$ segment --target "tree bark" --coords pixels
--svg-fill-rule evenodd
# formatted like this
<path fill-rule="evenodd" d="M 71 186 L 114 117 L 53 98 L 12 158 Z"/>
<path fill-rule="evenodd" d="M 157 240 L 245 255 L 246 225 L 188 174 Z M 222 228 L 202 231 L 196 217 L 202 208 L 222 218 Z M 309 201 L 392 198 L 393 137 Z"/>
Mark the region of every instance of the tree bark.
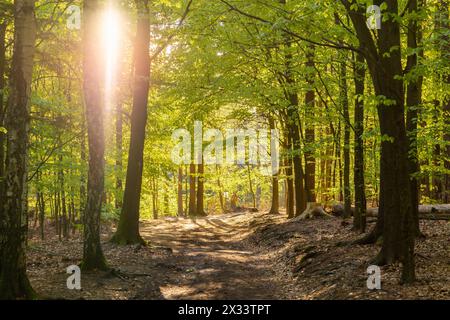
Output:
<path fill-rule="evenodd" d="M 271 207 L 269 213 L 272 214 L 279 214 L 279 182 L 278 175 L 279 177 L 279 172 L 277 172 L 272 175 L 272 192 Z M 272 116 L 269 116 L 269 125 L 271 130 L 275 129 L 275 122 Z"/>
<path fill-rule="evenodd" d="M 100 50 L 100 33 L 97 29 L 97 22 L 100 16 L 100 2 L 97 0 L 86 0 L 84 3 L 84 30 L 83 34 L 84 38 L 83 86 L 88 134 L 89 156 L 89 163 L 87 193 L 87 199 L 84 217 L 84 230 L 83 259 L 81 266 L 83 270 L 107 269 L 106 261 L 103 254 L 100 241 L 100 218 L 102 206 L 102 198 L 104 190 L 104 170 L 105 164 L 104 155 L 105 149 L 103 115 L 104 111 L 104 105 L 99 87 L 101 87 L 102 72 Z"/>
<path fill-rule="evenodd" d="M 150 26 L 148 0 L 136 0 L 138 11 L 137 31 L 135 43 L 134 74 L 134 82 L 133 105 L 131 119 L 131 137 L 128 161 L 126 180 L 122 211 L 120 217 L 118 228 L 112 239 L 113 242 L 120 244 L 133 244 L 138 243 L 145 244 L 139 233 L 139 214 L 142 182 L 143 162 L 143 157 L 145 138 L 145 133 L 147 118 L 147 109 L 149 89 L 150 67 L 149 47 L 150 39 Z"/>
<path fill-rule="evenodd" d="M 5 124 L 7 131 L 7 149 L 5 171 L 4 193 L 2 205 L 3 209 L 0 228 L 0 299 L 29 299 L 36 296 L 31 286 L 26 273 L 26 261 L 25 250 L 27 235 L 27 176 L 28 140 L 30 116 L 30 106 L 31 86 L 36 33 L 35 0 L 15 0 L 14 5 L 14 49 Z"/>
<path fill-rule="evenodd" d="M 350 124 L 349 105 L 347 93 L 348 92 L 347 75 L 347 69 L 346 65 L 347 61 L 347 54 L 342 55 L 341 59 L 344 59 L 340 63 L 340 103 L 342 107 L 343 116 L 344 120 L 344 135 L 343 166 L 343 183 L 344 205 L 344 217 L 347 218 L 351 216 L 351 200 L 350 177 Z"/>
<path fill-rule="evenodd" d="M 195 216 L 196 214 L 196 189 L 195 164 L 191 163 L 189 169 L 189 216 Z"/>
<path fill-rule="evenodd" d="M 373 263 L 378 264 L 387 264 L 399 261 L 403 264 L 401 279 L 403 283 L 412 283 L 415 279 L 414 252 L 415 233 L 413 227 L 413 212 L 411 202 L 411 191 L 408 166 L 408 139 L 406 134 L 403 81 L 399 78 L 403 73 L 401 59 L 400 25 L 394 17 L 398 15 L 398 4 L 396 0 L 386 0 L 386 13 L 391 14 L 387 20 L 383 19 L 380 30 L 378 30 L 377 46 L 367 26 L 362 8 L 353 10 L 349 1 L 341 0 L 345 7 L 354 25 L 361 48 L 367 61 L 374 86 L 376 95 L 386 97 L 378 100 L 377 108 L 381 134 L 385 137 L 390 137 L 381 141 L 380 174 L 380 213 L 384 216 L 382 249 Z"/>
<path fill-rule="evenodd" d="M 0 127 L 3 127 L 4 123 L 5 112 L 4 101 L 5 78 L 6 58 L 6 33 L 7 23 L 3 21 L 0 25 Z M 3 182 L 5 166 L 5 140 L 6 134 L 0 131 L 0 203 L 3 203 L 2 193 L 3 187 Z M 2 208 L 0 208 L 1 213 Z"/>
<path fill-rule="evenodd" d="M 183 170 L 181 164 L 178 169 L 177 191 L 177 214 L 178 216 L 182 216 L 184 215 L 183 206 Z"/>
<path fill-rule="evenodd" d="M 86 158 L 86 122 L 85 118 L 86 114 L 86 109 L 84 106 L 82 110 L 81 125 L 80 148 L 80 157 L 81 163 L 80 176 L 79 205 L 79 209 L 81 221 L 84 221 L 84 214 L 86 206 L 86 198 L 87 200 L 86 191 L 86 176 L 85 167 L 87 163 Z"/>
<path fill-rule="evenodd" d="M 299 109 L 299 102 L 298 95 L 295 89 L 296 82 L 293 75 L 292 66 L 292 60 L 293 58 L 291 53 L 285 53 L 285 70 L 284 77 L 286 82 L 285 85 L 285 96 L 289 103 L 286 113 L 287 117 L 286 121 L 291 143 L 293 148 L 291 157 L 292 157 L 294 179 L 293 180 L 295 187 L 294 191 L 295 199 L 295 216 L 299 215 L 306 209 L 306 199 L 304 179 L 301 157 L 301 146 L 299 121 L 298 107 Z M 286 38 L 286 50 L 290 50 L 289 38 Z"/>
<path fill-rule="evenodd" d="M 116 136 L 115 134 L 116 142 L 116 180 L 115 201 L 115 205 L 116 209 L 121 209 L 122 207 L 123 186 L 122 177 L 123 163 L 122 159 L 123 155 L 123 118 L 122 111 L 123 113 L 122 103 L 118 103 L 116 107 Z"/>
<path fill-rule="evenodd" d="M 286 178 L 286 212 L 289 220 L 290 219 L 295 217 L 294 212 L 294 184 L 292 162 L 291 158 L 292 146 L 291 137 L 288 131 L 286 134 L 286 144 L 288 148 L 286 151 L 288 153 L 285 157 L 284 162 Z"/>
<path fill-rule="evenodd" d="M 313 124 L 308 124 L 305 128 L 305 188 L 306 192 L 307 202 L 316 202 L 315 187 L 315 160 L 313 152 L 313 146 L 315 139 L 315 130 Z M 309 115 L 309 121 L 313 122 L 311 118 L 314 114 L 315 101 L 314 82 L 314 75 L 310 74 L 307 79 L 307 82 L 309 87 L 305 95 L 306 114 Z M 310 45 L 307 52 L 307 59 L 306 66 L 312 69 L 314 68 L 314 46 Z"/>
<path fill-rule="evenodd" d="M 353 229 L 362 233 L 365 233 L 366 223 L 366 210 L 367 206 L 366 201 L 365 187 L 364 170 L 364 142 L 362 136 L 364 132 L 364 98 L 365 75 L 364 57 L 358 53 L 355 60 L 354 67 L 355 99 L 354 126 L 354 177 L 355 199 L 355 210 L 353 222 Z"/>
<path fill-rule="evenodd" d="M 418 110 L 422 102 L 422 90 L 423 76 L 418 76 L 409 81 L 406 88 L 406 121 L 407 133 L 409 137 L 409 150 L 408 165 L 410 178 L 411 198 L 411 202 L 413 213 L 413 220 L 415 232 L 417 236 L 421 235 L 419 224 L 419 213 L 418 209 L 419 205 L 419 182 L 416 176 L 420 171 L 418 156 L 417 135 Z M 410 49 L 417 50 L 418 44 L 421 40 L 421 31 L 416 18 L 411 18 L 408 25 L 407 40 L 407 44 Z M 418 54 L 415 53 L 408 56 L 405 74 L 411 73 L 418 65 Z M 418 4 L 417 0 L 409 0 L 408 13 L 413 14 L 418 11 Z"/>
<path fill-rule="evenodd" d="M 206 214 L 204 210 L 204 163 L 203 158 L 200 164 L 198 164 L 198 168 L 197 177 L 198 175 L 197 182 L 197 195 L 196 212 L 196 216 L 206 216 Z"/>

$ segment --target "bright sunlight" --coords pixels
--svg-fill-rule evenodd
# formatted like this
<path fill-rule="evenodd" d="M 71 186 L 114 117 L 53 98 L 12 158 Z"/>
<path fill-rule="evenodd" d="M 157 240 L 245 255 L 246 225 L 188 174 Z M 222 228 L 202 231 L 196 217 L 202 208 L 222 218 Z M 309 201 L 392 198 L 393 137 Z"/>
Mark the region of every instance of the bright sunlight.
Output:
<path fill-rule="evenodd" d="M 121 34 L 119 26 L 121 19 L 120 15 L 116 8 L 109 2 L 103 16 L 102 27 L 102 34 L 104 50 L 105 68 L 105 98 L 106 111 L 111 110 L 116 95 L 115 90 L 117 78 L 117 72 L 119 44 L 121 40 Z"/>

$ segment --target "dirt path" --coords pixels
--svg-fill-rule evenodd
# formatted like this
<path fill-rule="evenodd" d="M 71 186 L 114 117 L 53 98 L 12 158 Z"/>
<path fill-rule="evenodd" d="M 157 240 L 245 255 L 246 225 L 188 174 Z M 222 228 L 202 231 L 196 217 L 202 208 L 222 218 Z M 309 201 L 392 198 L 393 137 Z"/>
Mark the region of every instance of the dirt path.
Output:
<path fill-rule="evenodd" d="M 159 264 L 159 268 L 171 270 L 166 274 L 166 279 L 160 287 L 162 296 L 166 299 L 279 299 L 283 297 L 282 290 L 283 286 L 275 279 L 268 256 L 264 254 L 254 252 L 242 240 L 249 234 L 252 218 L 251 214 L 238 213 L 192 220 L 188 219 L 169 218 L 155 222 L 145 222 L 141 228 L 141 235 L 153 245 L 172 249 L 173 254 L 169 256 Z"/>
<path fill-rule="evenodd" d="M 416 272 L 418 280 L 413 286 L 399 286 L 400 268 L 398 264 L 382 267 L 382 290 L 368 290 L 366 282 L 368 261 L 379 251 L 379 246 L 343 246 L 337 244 L 354 240 L 360 236 L 350 231 L 351 223 L 343 224 L 340 218 L 301 221 L 287 220 L 284 215 L 238 213 L 192 220 L 181 218 L 166 218 L 141 222 L 141 234 L 149 242 L 150 246 L 118 246 L 109 242 L 115 228 L 105 223 L 102 228 L 102 247 L 108 264 L 113 271 L 103 272 L 83 272 L 81 276 L 82 290 L 68 290 L 66 268 L 82 261 L 82 238 L 78 232 L 68 240 L 59 241 L 52 225 L 46 226 L 47 234 L 45 241 L 40 240 L 37 231 L 33 232 L 27 249 L 27 271 L 33 286 L 41 298 L 62 299 L 280 299 L 406 299 L 417 298 L 448 299 L 450 295 L 450 265 L 448 245 L 449 224 L 445 221 L 421 221 L 421 230 L 428 237 L 416 242 Z"/>
<path fill-rule="evenodd" d="M 102 246 L 108 265 L 114 271 L 104 272 L 83 272 L 81 279 L 82 290 L 68 290 L 66 283 L 68 266 L 78 264 L 82 259 L 82 238 L 79 233 L 72 235 L 70 240 L 59 240 L 56 234 L 51 234 L 55 227 L 50 225 L 46 228 L 49 233 L 44 241 L 40 240 L 37 231 L 33 233 L 29 242 L 27 268 L 33 286 L 42 298 L 61 299 L 282 299 L 287 297 L 282 292 L 286 286 L 283 278 L 277 279 L 273 270 L 274 262 L 268 254 L 254 247 L 246 239 L 253 233 L 255 225 L 266 224 L 266 220 L 259 219 L 261 214 L 236 213 L 197 219 L 175 218 L 141 221 L 141 234 L 150 246 L 118 246 L 109 242 L 115 229 L 106 225 L 102 227 Z"/>

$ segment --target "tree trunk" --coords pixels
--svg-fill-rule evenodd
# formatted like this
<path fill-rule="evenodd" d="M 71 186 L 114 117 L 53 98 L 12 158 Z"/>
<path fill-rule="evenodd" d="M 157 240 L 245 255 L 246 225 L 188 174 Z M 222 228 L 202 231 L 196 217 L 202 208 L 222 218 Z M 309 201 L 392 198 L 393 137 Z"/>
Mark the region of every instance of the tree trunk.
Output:
<path fill-rule="evenodd" d="M 250 164 L 247 164 L 247 172 L 249 187 L 249 191 L 252 197 L 252 207 L 255 208 L 256 208 L 256 196 L 253 185 L 253 180 L 251 176 L 251 171 Z"/>
<path fill-rule="evenodd" d="M 121 209 L 122 207 L 123 186 L 122 177 L 123 163 L 122 159 L 123 155 L 123 125 L 122 104 L 118 103 L 116 107 L 116 136 L 115 134 L 116 142 L 116 180 L 115 201 L 115 205 L 116 209 Z"/>
<path fill-rule="evenodd" d="M 290 153 L 285 158 L 284 162 L 286 178 L 286 212 L 289 219 L 294 218 L 294 187 L 292 163 Z M 288 150 L 285 150 L 289 153 L 292 152 L 292 144 L 290 134 L 286 132 Z"/>
<path fill-rule="evenodd" d="M 417 236 L 421 235 L 419 224 L 419 214 L 418 210 L 419 204 L 419 183 L 416 175 L 420 173 L 420 169 L 418 157 L 417 136 L 418 109 L 422 102 L 422 89 L 423 77 L 419 76 L 410 80 L 406 88 L 406 121 L 407 133 L 409 137 L 409 150 L 408 165 L 410 178 L 411 198 L 411 202 L 413 214 L 413 220 L 415 232 Z M 421 40 L 421 33 L 418 22 L 412 18 L 408 25 L 407 40 L 407 44 L 410 49 L 417 50 L 418 44 Z M 418 55 L 415 53 L 408 56 L 405 74 L 411 73 L 418 65 Z M 417 0 L 410 0 L 408 10 L 411 15 L 418 11 L 418 4 Z"/>
<path fill-rule="evenodd" d="M 44 196 L 43 192 L 39 192 L 38 194 L 40 202 L 39 200 L 40 207 L 39 205 L 39 220 L 40 232 L 41 240 L 44 240 L 45 236 L 44 228 L 45 226 L 45 203 Z"/>
<path fill-rule="evenodd" d="M 340 58 L 344 59 L 340 62 L 340 103 L 342 107 L 343 116 L 344 120 L 344 135 L 343 166 L 343 183 L 344 205 L 344 217 L 347 218 L 351 216 L 351 200 L 350 177 L 350 124 L 349 105 L 347 93 L 348 92 L 347 77 L 347 69 L 346 65 L 347 61 L 347 53 Z"/>
<path fill-rule="evenodd" d="M 278 181 L 279 172 L 277 172 L 272 175 L 272 192 L 271 207 L 269 213 L 272 214 L 279 214 L 279 179 Z M 275 129 L 275 122 L 272 116 L 269 116 L 269 122 L 270 128 L 271 130 Z"/>
<path fill-rule="evenodd" d="M 101 6 L 99 0 L 84 0 L 84 50 L 83 73 L 83 86 L 88 134 L 89 156 L 89 163 L 87 193 L 87 199 L 84 217 L 84 229 L 83 260 L 81 265 L 83 270 L 107 269 L 106 261 L 103 254 L 100 241 L 100 220 L 102 205 L 102 198 L 104 190 L 104 170 L 105 164 L 104 157 L 105 149 L 103 115 L 104 111 L 104 105 L 100 89 L 101 85 L 102 74 L 100 50 L 100 33 L 97 29 L 97 23 L 100 17 Z"/>
<path fill-rule="evenodd" d="M 305 187 L 307 199 L 307 202 L 316 203 L 315 186 L 315 158 L 313 152 L 313 146 L 315 139 L 315 133 L 314 124 L 308 124 L 305 128 Z M 314 72 L 308 76 L 307 81 L 309 88 L 305 95 L 305 101 L 306 111 L 309 121 L 313 123 L 312 118 L 314 114 L 315 101 L 314 80 Z M 313 69 L 314 67 L 314 46 L 310 45 L 306 54 L 307 58 L 306 67 Z"/>
<path fill-rule="evenodd" d="M 196 191 L 195 164 L 191 163 L 190 165 L 189 178 L 189 216 L 195 216 L 196 214 Z"/>
<path fill-rule="evenodd" d="M 353 223 L 353 230 L 363 233 L 365 232 L 366 224 L 366 211 L 367 209 L 365 189 L 364 168 L 364 142 L 362 136 L 364 132 L 364 100 L 365 74 L 364 57 L 358 53 L 354 65 L 355 100 L 354 125 L 354 177 L 355 199 L 355 209 Z"/>
<path fill-rule="evenodd" d="M 196 216 L 206 216 L 206 214 L 204 210 L 204 162 L 202 158 L 201 164 L 198 164 L 197 193 L 196 214 Z"/>
<path fill-rule="evenodd" d="M 156 179 L 153 175 L 151 182 L 152 196 L 152 205 L 153 219 L 158 219 L 158 215 L 157 200 L 157 192 L 158 194 Z"/>
<path fill-rule="evenodd" d="M 14 35 L 14 49 L 10 81 L 10 85 L 5 123 L 7 131 L 7 148 L 5 172 L 4 194 L 2 203 L 3 211 L 0 222 L 2 222 L 0 236 L 0 299 L 32 299 L 35 295 L 26 273 L 26 263 L 25 250 L 27 234 L 27 173 L 28 141 L 30 114 L 30 107 L 31 85 L 33 66 L 33 57 L 35 49 L 35 43 L 36 29 L 34 0 L 15 0 L 14 5 L 15 30 Z"/>
<path fill-rule="evenodd" d="M 80 176 L 79 205 L 79 209 L 81 221 L 84 221 L 84 211 L 85 213 L 87 195 L 86 194 L 86 174 L 85 170 L 86 162 L 86 124 L 85 117 L 86 111 L 84 106 L 82 112 L 81 126 L 80 149 L 80 157 L 81 161 Z"/>
<path fill-rule="evenodd" d="M 305 188 L 301 158 L 300 124 L 299 115 L 299 101 L 296 87 L 296 80 L 294 76 L 293 68 L 292 64 L 293 60 L 291 40 L 291 36 L 287 34 L 284 34 L 284 41 L 285 45 L 284 50 L 284 65 L 285 69 L 283 73 L 282 73 L 284 80 L 279 82 L 283 86 L 285 97 L 289 103 L 286 113 L 286 126 L 288 130 L 291 142 L 292 150 L 292 158 L 294 178 L 294 183 L 295 187 L 294 191 L 295 199 L 295 216 L 300 215 L 306 207 L 305 194 Z M 278 0 L 281 4 L 286 5 L 286 0 Z"/>
<path fill-rule="evenodd" d="M 113 242 L 120 244 L 126 244 L 145 243 L 139 233 L 139 214 L 142 182 L 143 162 L 143 155 L 145 139 L 145 133 L 147 118 L 147 109 L 149 89 L 150 67 L 149 49 L 150 37 L 150 26 L 148 0 L 137 0 L 136 4 L 138 8 L 138 18 L 136 40 L 135 44 L 133 105 L 131 119 L 131 137 L 128 161 L 126 180 L 122 211 L 120 217 L 118 228 L 112 239 Z"/>
<path fill-rule="evenodd" d="M 5 73 L 6 61 L 5 57 L 6 53 L 6 37 L 5 39 L 7 26 L 6 22 L 0 23 L 0 127 L 3 127 L 5 114 L 4 99 L 5 79 L 4 75 Z M 5 158 L 5 140 L 6 134 L 0 131 L 0 203 L 4 202 L 2 197 L 3 193 L 3 185 Z M 0 218 L 1 216 L 2 207 L 0 204 Z"/>
<path fill-rule="evenodd" d="M 190 179 L 188 178 L 189 176 L 188 167 L 186 164 L 185 169 L 185 196 L 184 205 L 185 203 L 184 211 L 184 215 L 187 216 L 188 214 L 189 202 L 188 185 Z"/>
<path fill-rule="evenodd" d="M 177 215 L 179 216 L 183 216 L 184 212 L 183 211 L 183 172 L 181 164 L 178 169 L 178 173 L 177 190 L 177 208 L 178 206 Z"/>
<path fill-rule="evenodd" d="M 374 263 L 379 265 L 401 261 L 403 266 L 401 279 L 403 283 L 412 283 L 415 279 L 414 252 L 415 233 L 413 226 L 413 212 L 411 202 L 411 191 L 408 166 L 408 140 L 405 123 L 404 96 L 403 81 L 398 78 L 402 74 L 400 30 L 399 22 L 395 18 L 398 14 L 398 4 L 396 0 L 386 0 L 386 14 L 391 14 L 389 19 L 382 21 L 381 28 L 378 32 L 378 40 L 376 45 L 366 24 L 365 16 L 362 9 L 352 10 L 351 3 L 346 0 L 340 0 L 346 8 L 355 28 L 362 49 L 369 67 L 376 95 L 386 97 L 378 101 L 377 108 L 381 135 L 390 139 L 384 139 L 381 143 L 380 172 L 380 213 L 384 218 L 382 248 Z"/>
<path fill-rule="evenodd" d="M 217 182 L 218 188 L 219 197 L 219 201 L 221 209 L 221 211 L 224 215 L 227 211 L 225 205 L 224 197 L 224 193 L 220 177 L 221 172 L 220 169 L 219 165 L 216 165 Z"/>
<path fill-rule="evenodd" d="M 62 234 L 64 238 L 68 238 L 68 221 L 67 216 L 66 197 L 65 190 L 64 173 L 62 161 L 63 161 L 63 158 L 60 154 L 59 159 L 59 165 L 58 176 L 59 184 L 61 199 L 61 215 L 62 220 L 61 222 L 62 230 Z"/>

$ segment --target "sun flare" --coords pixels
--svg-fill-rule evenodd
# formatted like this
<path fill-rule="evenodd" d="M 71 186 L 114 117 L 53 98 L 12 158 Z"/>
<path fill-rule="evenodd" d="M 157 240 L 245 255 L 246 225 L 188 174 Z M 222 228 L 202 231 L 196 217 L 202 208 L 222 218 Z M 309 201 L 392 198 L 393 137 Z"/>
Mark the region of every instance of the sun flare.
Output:
<path fill-rule="evenodd" d="M 120 27 L 120 22 L 121 18 L 119 13 L 110 3 L 104 13 L 102 28 L 105 65 L 105 97 L 106 109 L 110 110 L 115 99 L 115 89 L 116 85 L 118 68 L 117 67 L 119 63 L 118 59 L 119 57 L 119 45 L 121 37 Z"/>

